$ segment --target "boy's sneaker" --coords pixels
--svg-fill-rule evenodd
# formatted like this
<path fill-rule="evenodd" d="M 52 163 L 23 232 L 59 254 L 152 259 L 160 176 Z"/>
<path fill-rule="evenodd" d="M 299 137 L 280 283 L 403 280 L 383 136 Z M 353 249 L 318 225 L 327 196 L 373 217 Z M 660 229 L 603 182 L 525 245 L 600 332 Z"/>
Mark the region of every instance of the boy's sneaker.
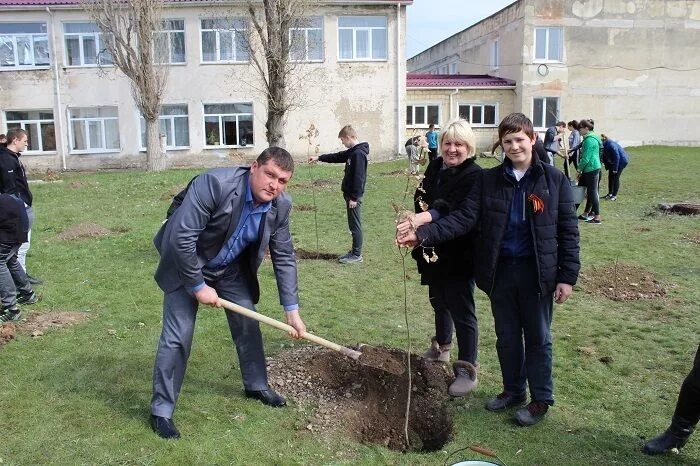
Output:
<path fill-rule="evenodd" d="M 0 314 L 0 323 L 8 322 L 13 321 L 17 321 L 21 319 L 21 312 L 18 308 L 14 307 L 3 310 L 2 314 Z"/>
<path fill-rule="evenodd" d="M 20 293 L 17 297 L 17 303 L 20 304 L 24 304 L 29 305 L 37 303 L 39 299 L 35 292 L 32 291 L 30 294 L 26 294 Z"/>
<path fill-rule="evenodd" d="M 612 201 L 616 201 L 617 197 L 615 196 L 610 196 L 608 199 Z"/>
<path fill-rule="evenodd" d="M 590 218 L 592 219 L 587 220 L 586 222 L 587 224 L 591 224 L 598 225 L 602 223 L 600 219 Z"/>
<path fill-rule="evenodd" d="M 361 255 L 357 255 L 350 253 L 339 258 L 338 261 L 343 264 L 355 263 L 359 263 L 363 262 L 363 259 Z"/>
<path fill-rule="evenodd" d="M 611 199 L 613 196 L 610 194 L 608 194 L 603 197 L 602 198 L 602 199 L 607 200 Z"/>
<path fill-rule="evenodd" d="M 579 220 L 586 221 L 590 220 L 594 217 L 584 214 L 580 215 L 578 217 Z"/>

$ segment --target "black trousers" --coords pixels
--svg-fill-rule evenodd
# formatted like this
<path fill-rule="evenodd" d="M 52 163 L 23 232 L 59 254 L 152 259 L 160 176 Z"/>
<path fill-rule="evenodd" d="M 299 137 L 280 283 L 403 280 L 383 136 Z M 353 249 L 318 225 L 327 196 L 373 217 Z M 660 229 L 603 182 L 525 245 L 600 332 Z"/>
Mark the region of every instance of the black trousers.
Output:
<path fill-rule="evenodd" d="M 608 194 L 613 196 L 617 196 L 619 190 L 620 184 L 620 177 L 623 169 L 619 169 L 616 174 L 611 171 L 608 172 Z"/>
<path fill-rule="evenodd" d="M 696 425 L 700 419 L 700 344 L 695 356 L 693 367 L 682 384 L 674 414 L 674 417 L 681 418 L 689 422 L 691 426 Z"/>
<path fill-rule="evenodd" d="M 532 401 L 542 401 L 553 406 L 552 351 L 551 325 L 553 310 L 553 294 L 544 296 L 540 294 L 536 262 L 534 258 L 503 258 L 498 261 L 494 285 L 490 298 L 497 337 L 496 347 L 502 374 L 504 391 L 519 395 L 525 393 L 527 381 Z"/>
<path fill-rule="evenodd" d="M 452 343 L 453 327 L 457 335 L 458 348 L 458 359 L 474 364 L 476 363 L 478 348 L 478 333 L 477 318 L 475 308 L 474 294 L 475 284 L 472 278 L 462 278 L 441 280 L 429 285 L 429 299 L 434 311 L 435 317 L 436 339 L 438 343 L 442 345 Z"/>
<path fill-rule="evenodd" d="M 347 214 L 348 225 L 352 238 L 352 246 L 351 253 L 359 257 L 361 255 L 363 243 L 363 235 L 361 221 L 361 206 L 362 202 L 360 198 L 357 201 L 357 206 L 354 208 L 350 208 L 348 204 L 350 199 L 348 196 L 344 196 Z"/>
<path fill-rule="evenodd" d="M 438 156 L 438 149 L 436 148 L 429 148 L 429 152 L 428 156 L 429 158 L 429 162 L 431 162 L 437 158 Z"/>
<path fill-rule="evenodd" d="M 596 215 L 600 215 L 599 198 L 598 190 L 600 169 L 589 172 L 583 173 L 580 180 L 582 185 L 586 186 L 587 196 L 586 205 L 584 211 Z"/>

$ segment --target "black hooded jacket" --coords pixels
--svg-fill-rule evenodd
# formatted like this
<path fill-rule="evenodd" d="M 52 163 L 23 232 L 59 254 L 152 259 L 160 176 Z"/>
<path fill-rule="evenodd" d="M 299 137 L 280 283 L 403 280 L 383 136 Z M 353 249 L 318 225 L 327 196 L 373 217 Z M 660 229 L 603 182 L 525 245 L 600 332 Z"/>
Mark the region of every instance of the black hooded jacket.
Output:
<path fill-rule="evenodd" d="M 29 228 L 27 214 L 23 201 L 13 195 L 2 193 L 0 196 L 0 243 L 17 245 L 27 241 L 27 235 Z"/>
<path fill-rule="evenodd" d="M 28 185 L 26 174 L 24 168 L 19 159 L 20 154 L 12 151 L 6 147 L 0 147 L 0 193 L 5 193 L 15 195 L 24 201 L 27 205 L 31 206 L 33 197 Z"/>
<path fill-rule="evenodd" d="M 345 163 L 344 176 L 341 186 L 342 193 L 352 200 L 358 201 L 362 198 L 365 189 L 369 150 L 369 144 L 366 142 L 361 142 L 346 150 L 337 153 L 325 154 L 319 156 L 318 160 L 322 162 L 331 163 Z"/>
<path fill-rule="evenodd" d="M 531 172 L 532 179 L 529 185 L 526 199 L 533 193 L 544 203 L 543 211 L 535 213 L 531 203 L 526 212 L 532 235 L 540 291 L 543 295 L 553 293 L 557 283 L 576 284 L 580 267 L 579 254 L 579 233 L 570 181 L 557 169 L 540 161 L 534 151 Z M 477 286 L 489 295 L 492 291 L 503 237 L 507 227 L 515 187 L 504 166 L 511 163 L 507 158 L 504 163 L 494 168 L 482 171 L 468 197 L 451 213 L 435 222 L 419 227 L 417 231 L 418 241 L 427 246 L 443 243 L 474 229 L 478 232 L 475 248 L 475 278 Z"/>

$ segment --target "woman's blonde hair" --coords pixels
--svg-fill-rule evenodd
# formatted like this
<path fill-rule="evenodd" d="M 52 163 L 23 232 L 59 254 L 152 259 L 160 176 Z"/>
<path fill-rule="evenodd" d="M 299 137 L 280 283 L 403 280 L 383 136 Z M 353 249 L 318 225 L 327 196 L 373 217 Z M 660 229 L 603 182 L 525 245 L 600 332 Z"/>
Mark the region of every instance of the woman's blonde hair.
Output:
<path fill-rule="evenodd" d="M 441 147 L 445 140 L 451 140 L 460 142 L 464 144 L 468 147 L 468 157 L 474 157 L 476 152 L 475 140 L 475 136 L 469 122 L 463 119 L 457 118 L 448 122 L 442 129 L 439 142 Z"/>

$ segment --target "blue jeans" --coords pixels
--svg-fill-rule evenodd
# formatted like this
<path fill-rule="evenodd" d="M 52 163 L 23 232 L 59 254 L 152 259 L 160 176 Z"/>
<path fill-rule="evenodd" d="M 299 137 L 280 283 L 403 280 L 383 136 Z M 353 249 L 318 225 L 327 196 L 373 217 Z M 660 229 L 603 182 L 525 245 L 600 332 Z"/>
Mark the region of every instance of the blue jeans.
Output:
<path fill-rule="evenodd" d="M 17 253 L 20 247 L 20 243 L 14 244 L 0 243 L 0 296 L 2 304 L 2 310 L 16 306 L 17 293 L 27 294 L 31 294 L 32 288 L 28 281 L 26 274 L 19 262 L 17 258 Z"/>
<path fill-rule="evenodd" d="M 543 296 L 540 292 L 536 263 L 534 258 L 502 258 L 498 263 L 493 290 L 490 297 L 497 338 L 496 346 L 502 374 L 504 390 L 517 395 L 524 394 L 528 383 L 532 401 L 542 401 L 553 406 L 552 355 L 551 326 L 553 307 L 553 294 Z"/>

